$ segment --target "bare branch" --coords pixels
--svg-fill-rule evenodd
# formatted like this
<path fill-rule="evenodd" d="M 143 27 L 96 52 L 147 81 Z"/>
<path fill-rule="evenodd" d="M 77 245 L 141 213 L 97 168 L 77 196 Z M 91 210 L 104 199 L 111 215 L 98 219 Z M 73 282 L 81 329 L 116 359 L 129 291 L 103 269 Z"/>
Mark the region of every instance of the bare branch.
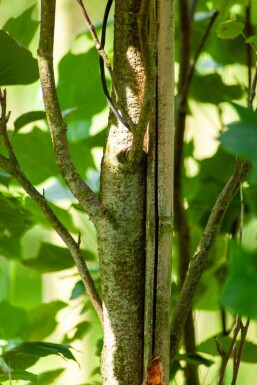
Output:
<path fill-rule="evenodd" d="M 100 68 L 101 80 L 104 93 L 109 105 L 109 106 L 116 117 L 124 126 L 129 128 L 133 133 L 134 125 L 128 114 L 124 108 L 119 104 L 119 107 L 123 115 L 121 115 L 114 101 L 110 96 L 106 81 L 105 75 L 104 64 L 105 64 L 109 72 L 112 81 L 114 92 L 118 102 L 119 101 L 118 90 L 115 84 L 114 74 L 108 57 L 104 49 L 105 43 L 105 37 L 107 21 L 109 13 L 113 0 L 108 0 L 106 6 L 103 21 L 102 31 L 101 42 L 99 40 L 95 28 L 90 19 L 82 0 L 76 0 L 80 7 L 93 40 L 96 48 L 99 53 L 100 61 Z M 123 116 L 125 117 L 126 121 L 124 120 Z"/>
<path fill-rule="evenodd" d="M 215 240 L 218 233 L 225 213 L 233 197 L 240 187 L 240 183 L 244 180 L 250 168 L 250 164 L 240 159 L 236 159 L 234 172 L 219 195 L 213 208 L 204 232 L 197 247 L 194 257 L 191 262 L 176 306 L 172 322 L 171 333 L 171 363 L 173 363 L 175 357 L 179 342 L 183 333 L 183 329 L 192 301 L 194 295 L 205 267 L 208 253 Z"/>
<path fill-rule="evenodd" d="M 69 232 L 55 214 L 49 205 L 46 199 L 44 189 L 42 195 L 37 191 L 24 174 L 19 164 L 15 155 L 11 144 L 7 135 L 6 126 L 7 118 L 9 114 L 6 117 L 6 90 L 2 93 L 0 93 L 1 115 L 0 120 L 0 128 L 4 143 L 11 159 L 9 159 L 0 154 L 0 167 L 12 176 L 24 189 L 27 193 L 34 201 L 38 205 L 49 222 L 50 223 L 66 245 L 70 252 L 73 258 L 85 287 L 90 300 L 98 315 L 102 324 L 103 315 L 102 312 L 102 305 L 101 300 L 95 287 L 94 282 L 90 274 L 80 249 L 80 234 L 79 239 L 77 243 Z"/>
<path fill-rule="evenodd" d="M 66 133 L 67 129 L 66 124 L 62 116 L 57 94 L 55 84 L 53 65 L 54 26 L 55 24 L 55 1 L 41 0 L 41 21 L 40 38 L 38 52 L 38 60 L 40 77 L 46 113 L 48 122 L 51 132 L 52 139 L 56 158 L 56 162 L 63 177 L 66 183 L 74 195 L 95 224 L 100 220 L 101 211 L 100 202 L 94 193 L 84 181 L 78 172 L 71 158 L 69 150 L 69 146 Z"/>

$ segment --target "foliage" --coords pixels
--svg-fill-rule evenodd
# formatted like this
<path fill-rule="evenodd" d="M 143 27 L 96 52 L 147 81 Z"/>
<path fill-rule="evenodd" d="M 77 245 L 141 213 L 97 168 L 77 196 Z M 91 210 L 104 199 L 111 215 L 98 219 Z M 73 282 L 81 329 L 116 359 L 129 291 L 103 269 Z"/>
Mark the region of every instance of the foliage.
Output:
<path fill-rule="evenodd" d="M 182 181 L 186 220 L 190 230 L 190 256 L 193 255 L 217 196 L 232 173 L 236 156 L 245 159 L 251 164 L 251 170 L 243 189 L 244 211 L 244 234 L 241 246 L 236 240 L 240 227 L 240 214 L 242 199 L 238 193 L 234 198 L 226 214 L 217 239 L 208 257 L 206 268 L 197 290 L 193 304 L 199 318 L 203 319 L 205 310 L 211 312 L 210 317 L 218 318 L 222 313 L 225 320 L 222 325 L 204 325 L 197 336 L 200 342 L 192 354 L 181 352 L 177 354 L 171 377 L 184 372 L 185 363 L 203 368 L 201 382 L 205 376 L 211 381 L 211 367 L 218 371 L 219 354 L 213 335 L 217 338 L 222 349 L 227 352 L 232 342 L 231 331 L 228 326 L 236 313 L 256 320 L 257 277 L 256 254 L 256 219 L 257 215 L 256 196 L 257 174 L 257 114 L 245 106 L 252 88 L 247 79 L 247 67 L 253 67 L 256 57 L 257 3 L 249 2 L 251 10 L 251 35 L 248 34 L 245 10 L 248 2 L 199 1 L 194 17 L 192 43 L 193 58 L 215 9 L 220 11 L 198 58 L 187 97 L 186 106 L 191 122 L 193 139 L 184 145 L 184 165 Z M 1 169 L 0 176 L 0 251 L 2 264 L 0 278 L 0 287 L 5 289 L 0 297 L 1 382 L 11 379 L 44 385 L 55 383 L 57 377 L 63 373 L 64 368 L 56 368 L 35 375 L 33 365 L 42 357 L 54 354 L 76 362 L 70 344 L 82 339 L 99 323 L 85 293 L 84 285 L 72 268 L 74 264 L 69 251 L 56 239 L 52 227 L 36 204 L 25 193 L 8 173 Z M 80 240 L 83 257 L 99 289 L 100 283 L 95 234 L 87 217 L 70 193 L 59 174 L 41 100 L 35 103 L 39 87 L 35 43 L 38 39 L 38 28 L 39 22 L 35 16 L 36 5 L 27 8 L 26 1 L 21 1 L 22 8 L 17 16 L 1 22 L 0 39 L 0 84 L 12 92 L 11 86 L 27 85 L 17 91 L 16 105 L 6 98 L 15 117 L 7 124 L 10 141 L 22 169 L 32 184 L 43 193 L 53 211 L 72 235 Z M 63 116 L 67 122 L 71 156 L 79 172 L 87 183 L 98 195 L 99 177 L 99 163 L 94 154 L 104 147 L 107 105 L 101 88 L 97 54 L 81 24 L 82 35 L 76 37 L 72 47 L 67 47 L 58 64 L 58 81 L 57 88 Z M 70 277 L 75 274 L 74 286 L 69 294 L 66 302 L 55 300 L 45 303 L 40 289 L 41 281 L 45 273 L 63 272 Z M 39 298 L 32 304 L 13 294 L 11 286 L 19 285 L 19 276 L 11 273 L 13 266 L 19 271 L 30 291 L 36 291 Z M 73 303 L 78 305 L 80 315 L 73 322 L 70 328 L 55 340 L 53 333 L 63 322 L 62 312 L 66 310 L 75 315 Z M 256 363 L 257 347 L 250 339 L 246 341 L 242 361 L 246 363 Z M 174 260 L 173 283 L 177 291 L 180 278 L 178 240 L 176 234 L 174 242 Z M 99 356 L 102 345 L 101 333 L 97 329 L 95 338 L 89 349 Z M 215 135 L 215 153 L 206 155 L 204 137 L 213 145 Z M 181 47 L 180 34 L 176 33 L 176 60 L 178 63 Z M 249 384 L 243 370 L 238 384 Z M 25 110 L 20 109 L 18 101 L 24 97 L 26 101 Z M 7 152 L 1 140 L 0 153 L 7 157 Z M 0 7 L 8 7 L 8 0 L 2 0 Z M 99 376 L 97 367 L 95 378 L 97 383 Z M 172 302 L 176 302 L 175 292 Z M 26 370 L 31 367 L 33 373 Z"/>

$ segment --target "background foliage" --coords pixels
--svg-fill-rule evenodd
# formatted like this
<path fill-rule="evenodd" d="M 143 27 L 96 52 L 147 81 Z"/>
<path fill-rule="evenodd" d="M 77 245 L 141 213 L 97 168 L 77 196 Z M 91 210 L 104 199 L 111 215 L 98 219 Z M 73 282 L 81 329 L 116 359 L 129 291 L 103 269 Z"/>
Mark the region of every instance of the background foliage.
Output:
<path fill-rule="evenodd" d="M 190 229 L 192 255 L 217 196 L 233 170 L 235 156 L 244 157 L 253 165 L 243 191 L 245 213 L 242 245 L 237 242 L 241 204 L 239 194 L 235 197 L 226 215 L 218 238 L 209 256 L 207 268 L 201 280 L 194 302 L 197 338 L 197 354 L 189 356 L 180 351 L 172 374 L 171 382 L 180 381 L 185 361 L 199 366 L 202 385 L 216 383 L 220 365 L 220 357 L 215 342 L 215 336 L 223 350 L 227 350 L 231 342 L 231 332 L 236 312 L 252 319 L 244 351 L 238 384 L 249 384 L 253 382 L 257 358 L 256 329 L 257 267 L 256 263 L 257 183 L 257 159 L 256 155 L 257 123 L 256 112 L 247 109 L 247 99 L 250 91 L 247 77 L 249 64 L 253 67 L 256 60 L 256 47 L 257 3 L 251 2 L 251 22 L 250 35 L 246 25 L 245 9 L 251 1 L 198 1 L 194 19 L 192 49 L 194 53 L 215 9 L 219 14 L 200 55 L 190 89 L 187 104 L 189 115 L 184 152 L 183 193 L 187 208 L 186 213 Z M 67 365 L 59 359 L 48 361 L 44 358 L 50 355 L 60 356 L 72 361 L 78 361 L 91 384 L 100 382 L 98 359 L 101 349 L 101 330 L 96 316 L 88 301 L 70 256 L 38 208 L 9 175 L 1 171 L 0 176 L 0 346 L 1 350 L 0 381 L 14 380 L 41 385 L 66 383 L 65 377 L 61 377 Z M 36 59 L 39 19 L 38 3 L 31 1 L 12 1 L 2 0 L 0 4 L 1 15 L 0 46 L 0 85 L 8 89 L 8 108 L 12 113 L 8 128 L 12 145 L 25 174 L 38 189 L 45 192 L 45 196 L 56 214 L 75 237 L 81 232 L 83 254 L 98 287 L 100 288 L 96 241 L 93 227 L 60 178 L 55 162 L 40 92 Z M 56 70 L 59 78 L 57 88 L 63 114 L 67 122 L 72 157 L 80 173 L 94 190 L 98 192 L 100 156 L 104 143 L 107 108 L 100 83 L 97 55 L 74 2 L 68 0 L 58 3 L 58 19 L 60 24 L 56 39 Z M 105 1 L 90 2 L 89 9 L 96 25 L 100 27 Z M 66 281 L 68 286 L 60 296 L 47 294 L 47 287 L 54 281 Z M 173 285 L 173 303 L 178 291 L 177 251 L 175 238 Z M 89 362 L 70 346 L 84 350 L 85 340 L 91 357 Z M 107 51 L 111 55 L 112 23 L 109 23 Z M 179 61 L 180 46 L 179 33 L 176 33 L 176 60 Z M 79 373 L 79 366 L 73 365 L 72 372 Z M 0 142 L 0 152 L 5 155 L 4 145 Z M 72 383 L 79 384 L 73 374 Z"/>

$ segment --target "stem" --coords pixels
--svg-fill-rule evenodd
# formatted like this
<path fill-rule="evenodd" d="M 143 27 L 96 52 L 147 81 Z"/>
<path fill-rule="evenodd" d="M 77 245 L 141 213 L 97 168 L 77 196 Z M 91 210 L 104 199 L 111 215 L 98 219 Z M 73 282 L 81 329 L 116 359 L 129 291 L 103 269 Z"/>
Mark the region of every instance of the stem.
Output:
<path fill-rule="evenodd" d="M 40 77 L 46 114 L 51 133 L 56 160 L 57 165 L 67 185 L 89 216 L 95 225 L 101 218 L 101 211 L 100 202 L 94 193 L 84 181 L 78 172 L 70 156 L 69 150 L 69 146 L 66 133 L 67 129 L 66 124 L 62 116 L 57 94 L 55 84 L 55 80 L 53 66 L 54 24 L 55 26 L 55 0 L 41 0 L 41 20 L 40 37 L 38 51 L 38 61 Z"/>
<path fill-rule="evenodd" d="M 158 29 L 157 64 L 157 125 L 158 129 L 157 134 L 157 167 L 156 171 L 157 193 L 157 212 L 158 216 L 157 229 L 157 241 L 158 247 L 157 251 L 156 272 L 156 303 L 155 338 L 154 355 L 160 357 L 164 370 L 164 382 L 168 382 L 169 376 L 170 310 L 171 272 L 172 231 L 173 197 L 173 177 L 174 137 L 174 113 L 173 102 L 174 96 L 173 92 L 174 88 L 174 27 L 173 20 L 174 18 L 173 1 L 159 0 L 157 3 L 157 23 L 163 27 Z"/>
<path fill-rule="evenodd" d="M 218 233 L 225 213 L 233 197 L 240 187 L 240 183 L 244 180 L 250 168 L 250 165 L 241 159 L 237 159 L 235 165 L 234 171 L 227 183 L 219 195 L 213 208 L 204 232 L 201 238 L 193 258 L 190 264 L 174 313 L 171 329 L 171 363 L 173 363 L 186 320 L 192 301 L 194 295 L 205 267 L 208 253 L 215 240 Z"/>

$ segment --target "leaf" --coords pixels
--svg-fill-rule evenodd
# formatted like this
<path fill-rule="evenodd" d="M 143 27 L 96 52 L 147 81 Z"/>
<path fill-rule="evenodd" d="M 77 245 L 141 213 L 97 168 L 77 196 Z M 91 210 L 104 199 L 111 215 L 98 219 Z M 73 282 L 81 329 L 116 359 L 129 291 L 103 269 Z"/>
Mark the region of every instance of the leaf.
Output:
<path fill-rule="evenodd" d="M 220 296 L 220 300 L 223 306 L 231 310 L 236 313 L 255 319 L 257 319 L 257 257 L 256 259 L 257 251 L 253 252 L 247 251 L 235 242 L 231 242 L 230 254 L 231 256 L 228 279 L 224 286 Z M 245 299 L 251 299 L 250 301 Z"/>
<path fill-rule="evenodd" d="M 46 116 L 45 111 L 31 111 L 29 112 L 24 114 L 20 116 L 16 119 L 14 123 L 15 131 L 16 132 L 26 125 L 35 121 L 40 120 L 46 119 Z"/>
<path fill-rule="evenodd" d="M 37 385 L 38 385 L 37 379 L 38 381 L 38 376 L 30 372 L 21 370 L 11 370 L 11 379 L 13 380 L 17 380 L 30 381 L 30 384 L 34 384 L 37 383 Z M 10 377 L 10 376 L 9 372 L 0 372 L 0 382 L 9 381 Z"/>
<path fill-rule="evenodd" d="M 250 43 L 255 44 L 257 45 L 257 35 L 253 35 L 251 36 L 246 39 L 246 43 Z"/>
<path fill-rule="evenodd" d="M 199 365 L 203 365 L 207 367 L 209 367 L 213 365 L 214 363 L 214 361 L 209 359 L 207 359 L 201 355 L 197 353 L 193 354 L 177 354 L 176 359 L 180 361 L 184 361 L 192 365 L 198 366 Z"/>
<path fill-rule="evenodd" d="M 38 254 L 36 258 L 28 259 L 21 262 L 26 266 L 34 269 L 42 273 L 48 273 L 71 268 L 75 266 L 74 261 L 68 249 L 61 247 L 48 243 L 42 243 Z M 83 256 L 86 260 L 90 260 L 94 259 L 93 254 L 88 251 L 81 250 Z"/>
<path fill-rule="evenodd" d="M 51 176 L 54 176 L 59 174 L 56 164 L 51 140 L 50 133 L 46 132 L 42 130 L 35 126 L 32 131 L 24 134 L 19 132 L 15 135 L 10 138 L 14 149 L 14 153 L 19 154 L 19 160 L 21 167 L 32 184 L 37 184 L 43 181 Z"/>
<path fill-rule="evenodd" d="M 12 179 L 12 177 L 10 175 L 3 172 L 0 172 L 0 184 L 1 184 L 7 187 L 9 186 L 10 182 Z"/>
<path fill-rule="evenodd" d="M 3 30 L 9 33 L 12 37 L 16 39 L 26 47 L 28 47 L 39 25 L 39 21 L 32 20 L 32 14 L 34 10 L 35 6 L 36 5 L 33 5 L 16 18 L 10 18 L 6 23 L 3 28 Z"/>
<path fill-rule="evenodd" d="M 216 32 L 217 36 L 221 39 L 234 39 L 239 36 L 242 32 L 244 28 L 244 24 L 235 20 L 229 20 L 219 23 L 218 28 L 217 26 Z"/>
<path fill-rule="evenodd" d="M 26 197 L 25 200 L 25 208 L 33 215 L 34 221 L 38 223 L 42 226 L 48 228 L 52 228 L 51 224 L 48 221 L 38 206 L 30 197 Z M 73 221 L 72 216 L 69 211 L 62 208 L 52 203 L 48 202 L 49 205 L 60 220 L 69 231 L 74 233 L 78 233 L 78 228 L 74 225 Z M 47 195 L 46 193 L 46 197 L 47 199 Z"/>
<path fill-rule="evenodd" d="M 220 135 L 219 139 L 224 149 L 230 153 L 235 154 L 252 162 L 252 169 L 251 180 L 253 183 L 257 183 L 257 154 L 256 150 L 257 136 L 257 113 L 251 110 L 233 103 L 232 104 L 239 116 L 239 120 L 233 122 L 227 125 L 228 130 Z"/>
<path fill-rule="evenodd" d="M 27 312 L 23 308 L 14 306 L 10 304 L 10 303 L 6 301 L 2 301 L 0 304 L 0 339 L 5 340 L 13 339 L 19 337 L 21 338 L 24 332 L 28 327 L 28 319 Z"/>
<path fill-rule="evenodd" d="M 216 356 L 220 356 L 220 355 L 217 350 L 215 339 L 216 337 L 222 351 L 227 352 L 232 342 L 232 337 L 217 335 L 219 336 L 213 336 L 204 341 L 199 345 L 198 345 L 196 349 L 201 352 L 209 355 Z M 242 361 L 244 362 L 251 363 L 256 363 L 257 359 L 257 345 L 253 344 L 253 343 L 246 340 L 244 346 L 242 357 Z M 238 352 L 240 341 L 239 339 L 236 343 L 237 349 Z"/>
<path fill-rule="evenodd" d="M 23 200 L 18 198 L 5 195 L 0 193 L 0 254 L 7 258 L 16 259 L 21 258 L 21 252 L 20 239 L 24 233 L 34 225 L 33 219 L 29 211 L 24 208 L 24 204 Z"/>
<path fill-rule="evenodd" d="M 72 337 L 69 337 L 67 333 L 64 338 L 63 343 L 68 344 L 76 340 L 82 340 L 83 338 L 88 332 L 91 325 L 91 323 L 87 321 L 84 321 L 79 323 L 72 329 L 73 333 Z"/>
<path fill-rule="evenodd" d="M 1 54 L 0 59 L 0 86 L 13 85 L 23 84 L 27 84 L 35 82 L 39 78 L 37 62 L 32 56 L 31 52 L 22 46 L 18 44 L 15 40 L 4 31 L 0 30 L 0 50 Z"/>
<path fill-rule="evenodd" d="M 48 342 L 25 342 L 12 349 L 5 352 L 2 356 L 5 362 L 13 369 L 25 369 L 35 364 L 40 358 L 45 357 L 51 355 L 57 355 L 64 358 L 76 361 L 75 357 L 73 355 L 70 350 L 70 346 L 60 344 L 56 344 Z"/>
<path fill-rule="evenodd" d="M 28 315 L 30 323 L 29 334 L 26 338 L 32 341 L 38 340 L 42 340 L 52 333 L 55 329 L 58 324 L 55 318 L 58 312 L 62 309 L 68 305 L 61 301 L 52 301 L 52 302 L 40 304 L 28 312 Z"/>
<path fill-rule="evenodd" d="M 224 84 L 222 80 L 220 75 L 216 73 L 208 74 L 203 76 L 196 73 L 195 72 L 190 89 L 190 97 L 202 103 L 211 103 L 216 105 L 225 101 L 236 99 L 240 99 L 243 95 L 243 91 L 241 86 L 237 85 L 228 85 Z"/>
<path fill-rule="evenodd" d="M 76 283 L 73 289 L 71 294 L 70 299 L 71 300 L 77 299 L 78 297 L 85 294 L 86 292 L 85 287 L 81 279 L 80 281 L 76 282 Z"/>
<path fill-rule="evenodd" d="M 91 120 L 93 115 L 94 115 L 101 111 L 106 105 L 106 101 L 102 89 L 98 65 L 98 55 L 95 49 L 93 48 L 86 53 L 76 55 L 70 52 L 61 59 L 59 66 L 59 80 L 57 88 L 62 111 L 71 110 L 69 121 L 80 121 Z"/>
<path fill-rule="evenodd" d="M 45 372 L 42 373 L 37 376 L 37 384 L 35 385 L 48 385 L 53 384 L 55 379 L 61 375 L 64 371 L 66 369 L 60 368 L 58 369 L 57 369 Z M 29 383 L 28 385 L 33 385 L 33 383 Z"/>

